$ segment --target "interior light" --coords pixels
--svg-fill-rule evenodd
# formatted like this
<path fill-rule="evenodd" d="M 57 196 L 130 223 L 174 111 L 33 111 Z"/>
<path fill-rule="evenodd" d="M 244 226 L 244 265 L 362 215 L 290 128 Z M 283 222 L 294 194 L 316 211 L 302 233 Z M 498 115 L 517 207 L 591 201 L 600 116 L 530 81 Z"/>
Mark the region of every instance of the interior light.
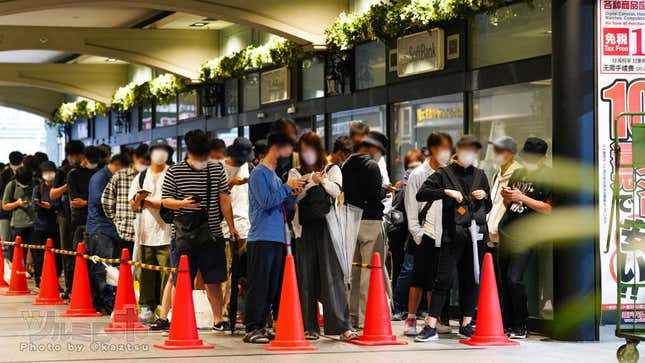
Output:
<path fill-rule="evenodd" d="M 108 58 L 104 61 L 109 62 L 117 62 L 118 60 L 114 58 Z"/>
<path fill-rule="evenodd" d="M 190 25 L 190 27 L 204 27 L 204 26 L 208 25 L 208 22 L 199 21 L 201 22 L 196 22 Z"/>

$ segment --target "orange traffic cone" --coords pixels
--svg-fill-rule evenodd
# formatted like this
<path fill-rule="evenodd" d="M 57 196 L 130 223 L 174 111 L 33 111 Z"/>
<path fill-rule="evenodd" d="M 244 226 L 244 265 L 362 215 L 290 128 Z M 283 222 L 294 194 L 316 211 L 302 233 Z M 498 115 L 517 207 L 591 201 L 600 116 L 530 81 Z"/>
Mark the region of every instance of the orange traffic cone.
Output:
<path fill-rule="evenodd" d="M 5 265 L 3 251 L 0 244 L 0 288 L 4 288 L 9 287 L 9 283 L 8 285 L 4 278 L 5 270 Z"/>
<path fill-rule="evenodd" d="M 38 298 L 33 303 L 33 305 L 63 305 L 67 303 L 64 300 L 60 298 L 59 292 L 58 279 L 56 268 L 54 253 L 50 250 L 53 248 L 53 242 L 51 238 L 46 239 L 46 247 L 44 257 L 39 294 Z"/>
<path fill-rule="evenodd" d="M 263 348 L 270 351 L 278 351 L 317 350 L 317 348 L 311 345 L 304 337 L 304 328 L 295 269 L 294 260 L 292 255 L 287 255 L 285 265 L 276 330 L 276 338 Z"/>
<path fill-rule="evenodd" d="M 137 310 L 137 305 L 134 290 L 132 271 L 129 264 L 127 262 L 130 258 L 128 249 L 122 249 L 118 283 L 115 300 L 115 304 L 113 318 L 112 322 L 104 328 L 104 332 L 129 332 L 146 331 L 149 329 L 144 326 L 138 321 Z"/>
<path fill-rule="evenodd" d="M 23 250 L 21 246 L 22 240 L 20 236 L 17 236 L 15 241 L 13 253 L 11 277 L 8 290 L 1 295 L 7 296 L 28 295 L 32 294 L 27 285 L 26 272 L 23 262 L 24 257 Z"/>
<path fill-rule="evenodd" d="M 460 340 L 460 343 L 475 346 L 504 346 L 519 345 L 518 341 L 510 340 L 504 333 L 503 324 L 494 269 L 492 255 L 487 252 L 484 257 L 484 262 L 481 276 L 480 293 L 478 305 L 477 322 L 474 335 L 469 339 Z"/>
<path fill-rule="evenodd" d="M 364 329 L 363 334 L 358 339 L 350 341 L 350 343 L 364 346 L 387 345 L 406 345 L 407 341 L 397 340 L 396 336 L 392 334 L 392 330 L 390 318 L 390 311 L 388 305 L 384 279 L 384 275 L 381 270 L 383 267 L 379 253 L 374 252 L 371 262 L 370 281 L 366 306 Z"/>
<path fill-rule="evenodd" d="M 324 317 L 322 313 L 321 315 L 321 304 L 318 302 L 317 301 L 318 307 L 317 312 L 318 318 L 318 322 L 320 327 L 324 327 Z"/>
<path fill-rule="evenodd" d="M 199 338 L 196 323 L 195 313 L 193 300 L 188 257 L 183 254 L 180 258 L 176 281 L 175 297 L 173 307 L 173 312 L 168 339 L 165 340 L 163 344 L 155 344 L 154 347 L 167 350 L 206 349 L 212 349 L 214 346 L 205 344 Z"/>
<path fill-rule="evenodd" d="M 92 300 L 86 260 L 81 256 L 86 253 L 86 251 L 84 242 L 79 242 L 77 248 L 77 252 L 74 272 L 70 306 L 68 310 L 60 315 L 63 317 L 88 317 L 101 316 L 101 314 L 95 310 Z"/>

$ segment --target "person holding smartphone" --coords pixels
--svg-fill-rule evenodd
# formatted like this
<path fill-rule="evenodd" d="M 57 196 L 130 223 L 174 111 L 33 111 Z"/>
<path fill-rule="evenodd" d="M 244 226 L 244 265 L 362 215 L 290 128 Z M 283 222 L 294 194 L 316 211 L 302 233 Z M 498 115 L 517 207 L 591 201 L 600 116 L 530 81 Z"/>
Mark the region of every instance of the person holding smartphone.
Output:
<path fill-rule="evenodd" d="M 45 245 L 48 238 L 52 238 L 54 248 L 60 248 L 60 242 L 58 236 L 57 214 L 60 206 L 59 200 L 51 200 L 50 195 L 50 191 L 53 186 L 56 171 L 56 167 L 54 163 L 50 161 L 46 161 L 41 164 L 40 169 L 42 173 L 43 180 L 34 187 L 32 194 L 32 201 L 35 212 L 33 243 L 41 245 Z M 34 265 L 34 278 L 37 287 L 39 285 L 43 264 L 44 254 L 44 250 L 31 249 Z M 61 255 L 56 253 L 55 257 L 57 274 L 61 273 Z"/>

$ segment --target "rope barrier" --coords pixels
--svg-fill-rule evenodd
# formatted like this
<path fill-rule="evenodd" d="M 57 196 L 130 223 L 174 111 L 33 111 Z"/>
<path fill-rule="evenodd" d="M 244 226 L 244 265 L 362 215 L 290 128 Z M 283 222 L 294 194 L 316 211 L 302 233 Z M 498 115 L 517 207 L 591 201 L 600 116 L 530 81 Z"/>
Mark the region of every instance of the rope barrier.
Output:
<path fill-rule="evenodd" d="M 61 249 L 51 248 L 50 251 L 57 254 L 72 256 L 80 256 L 95 263 L 100 262 L 107 264 L 119 264 L 122 262 L 120 258 L 103 258 L 95 255 L 83 254 L 73 251 Z M 127 264 L 137 268 L 161 272 L 168 272 L 173 273 L 177 272 L 177 268 L 146 264 L 138 261 L 126 260 Z M 47 250 L 48 248 L 44 245 L 36 245 L 20 243 L 20 247 L 31 249 Z M 1 244 L 7 246 L 15 246 L 16 242 L 0 241 Z"/>
<path fill-rule="evenodd" d="M 382 266 L 375 266 L 368 264 L 360 263 L 356 262 L 352 262 L 352 266 L 355 267 L 365 268 L 370 269 L 381 269 L 384 267 Z"/>

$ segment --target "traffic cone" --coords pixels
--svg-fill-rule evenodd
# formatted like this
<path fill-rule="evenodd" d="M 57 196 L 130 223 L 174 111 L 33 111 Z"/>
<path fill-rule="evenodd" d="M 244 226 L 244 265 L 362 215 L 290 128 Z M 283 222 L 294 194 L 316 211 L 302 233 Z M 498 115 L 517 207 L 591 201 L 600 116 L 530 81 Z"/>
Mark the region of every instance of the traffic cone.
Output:
<path fill-rule="evenodd" d="M 118 283 L 115 300 L 115 304 L 113 318 L 112 322 L 104 328 L 104 332 L 132 332 L 147 331 L 148 329 L 139 322 L 137 314 L 137 305 L 134 290 L 134 285 L 131 267 L 127 262 L 130 258 L 128 249 L 122 249 Z"/>
<path fill-rule="evenodd" d="M 175 297 L 173 307 L 173 312 L 168 339 L 165 340 L 163 344 L 156 344 L 153 346 L 160 349 L 171 350 L 202 349 L 213 349 L 212 345 L 204 344 L 198 335 L 192 293 L 192 285 L 190 277 L 189 263 L 187 255 L 182 255 L 180 258 L 176 281 Z"/>
<path fill-rule="evenodd" d="M 28 295 L 32 294 L 27 285 L 26 272 L 23 262 L 24 257 L 23 250 L 21 246 L 22 240 L 20 236 L 17 236 L 15 241 L 13 253 L 11 277 L 10 280 L 9 289 L 1 295 L 8 296 Z"/>
<path fill-rule="evenodd" d="M 64 300 L 60 298 L 59 292 L 58 279 L 54 254 L 51 250 L 53 247 L 53 242 L 51 238 L 46 239 L 46 247 L 44 255 L 43 266 L 41 278 L 40 289 L 38 298 L 33 303 L 33 305 L 63 305 L 67 303 Z"/>
<path fill-rule="evenodd" d="M 4 278 L 5 270 L 5 264 L 3 252 L 1 244 L 0 247 L 0 288 L 4 288 L 9 287 L 9 283 L 8 285 Z"/>
<path fill-rule="evenodd" d="M 317 301 L 318 307 L 317 312 L 319 327 L 324 327 L 324 317 L 322 313 L 321 312 L 321 304 L 318 302 Z"/>
<path fill-rule="evenodd" d="M 475 346 L 504 346 L 519 345 L 519 342 L 509 339 L 504 333 L 503 324 L 494 269 L 492 255 L 487 252 L 484 257 L 483 271 L 481 275 L 480 294 L 478 304 L 477 322 L 474 335 L 469 339 L 460 340 L 460 343 Z"/>
<path fill-rule="evenodd" d="M 349 341 L 350 343 L 365 346 L 388 345 L 406 345 L 407 341 L 397 340 L 396 336 L 392 334 L 392 329 L 384 279 L 384 275 L 381 270 L 383 267 L 379 253 L 374 252 L 371 262 L 370 281 L 366 306 L 364 329 L 363 334 L 358 339 Z"/>
<path fill-rule="evenodd" d="M 286 258 L 282 286 L 276 331 L 276 338 L 263 348 L 270 351 L 282 351 L 317 350 L 317 348 L 311 345 L 304 337 L 304 328 L 295 269 L 294 260 L 292 255 L 287 255 Z"/>
<path fill-rule="evenodd" d="M 70 308 L 59 316 L 63 317 L 90 317 L 101 316 L 101 314 L 95 310 L 92 300 L 86 260 L 81 256 L 86 253 L 86 251 L 84 242 L 78 242 L 77 250 L 70 303 Z"/>

